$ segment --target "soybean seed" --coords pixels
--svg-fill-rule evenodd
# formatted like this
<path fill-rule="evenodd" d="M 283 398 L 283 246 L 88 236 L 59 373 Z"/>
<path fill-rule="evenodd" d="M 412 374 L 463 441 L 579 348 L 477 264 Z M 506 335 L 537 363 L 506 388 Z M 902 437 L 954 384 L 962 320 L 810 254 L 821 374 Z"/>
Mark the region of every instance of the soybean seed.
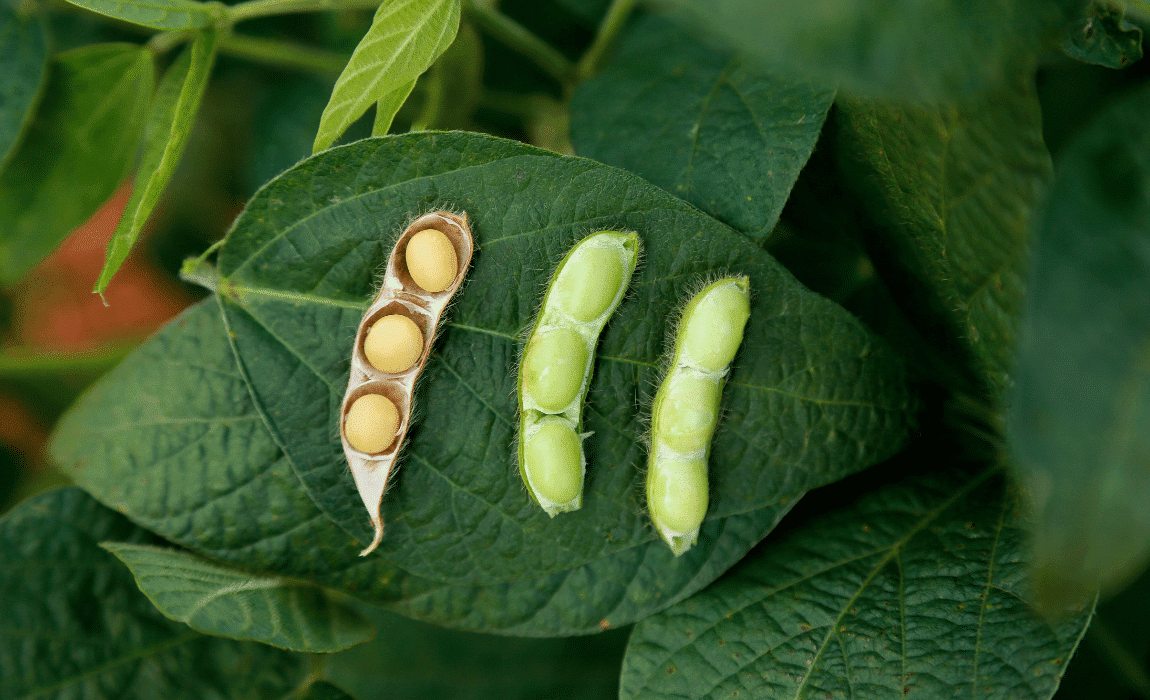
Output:
<path fill-rule="evenodd" d="M 537 403 L 541 410 L 551 413 L 561 412 L 575 399 L 582 387 L 588 358 L 587 341 L 575 330 L 568 328 L 555 328 L 531 340 L 524 362 L 523 389 Z"/>
<path fill-rule="evenodd" d="M 433 229 L 426 229 L 415 234 L 409 239 L 406 249 L 405 258 L 409 275 L 420 288 L 433 293 L 444 291 L 454 282 L 458 273 L 458 260 L 455 249 L 448 238 L 440 231 Z"/>
<path fill-rule="evenodd" d="M 421 357 L 424 347 L 424 338 L 418 326 L 408 317 L 396 313 L 380 318 L 369 330 L 364 342 L 364 354 L 369 363 L 378 371 L 390 373 L 399 373 L 410 369 Z"/>
<path fill-rule="evenodd" d="M 557 305 L 577 321 L 588 323 L 599 317 L 614 301 L 621 287 L 624 269 L 624 261 L 617 247 L 591 247 L 581 246 L 572 252 L 556 281 L 553 292 Z"/>
<path fill-rule="evenodd" d="M 383 452 L 394 442 L 399 425 L 399 415 L 395 404 L 389 399 L 379 394 L 365 394 L 352 403 L 345 420 L 345 435 L 349 444 L 355 449 L 366 454 L 375 454 Z"/>
<path fill-rule="evenodd" d="M 582 485 L 581 446 L 579 438 L 571 427 L 558 420 L 547 420 L 527 439 L 525 447 L 525 469 L 529 483 L 539 497 L 556 504 L 567 504 L 579 495 Z"/>

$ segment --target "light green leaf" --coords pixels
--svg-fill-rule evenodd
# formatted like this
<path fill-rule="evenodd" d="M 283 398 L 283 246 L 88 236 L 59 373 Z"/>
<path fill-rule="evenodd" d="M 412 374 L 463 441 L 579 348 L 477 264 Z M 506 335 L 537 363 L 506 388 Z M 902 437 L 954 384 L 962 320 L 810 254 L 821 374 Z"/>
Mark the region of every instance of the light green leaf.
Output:
<path fill-rule="evenodd" d="M 232 567 L 215 563 L 191 553 L 167 548 L 135 544 L 107 542 L 100 545 L 128 565 L 140 588 L 162 613 L 205 634 L 261 642 L 289 650 L 312 652 L 335 652 L 367 641 L 375 635 L 372 626 L 327 591 L 282 577 L 257 575 Z"/>
<path fill-rule="evenodd" d="M 1150 293 L 1150 130 L 1145 119 L 1150 110 L 1150 91 L 1144 87 L 1114 102 L 1063 152 L 1047 209 L 1037 229 L 1030 271 L 1031 281 L 1021 325 L 1016 388 L 1011 401 L 1009 432 L 1019 474 L 1031 490 L 1038 521 L 1036 548 L 1040 591 L 1049 600 L 1086 594 L 1096 588 L 1115 590 L 1137 575 L 1150 559 L 1150 522 L 1146 505 L 1150 497 Z"/>
<path fill-rule="evenodd" d="M 1072 57 L 1084 62 L 1119 69 L 1123 68 L 1142 58 L 1143 52 L 1142 43 L 1143 33 L 1140 27 L 1127 20 L 1123 11 L 1094 0 L 1085 8 L 1084 13 L 1069 25 L 1062 45 L 1063 51 Z"/>
<path fill-rule="evenodd" d="M 578 154 L 632 171 L 761 243 L 774 227 L 801 168 L 812 152 L 835 92 L 807 82 L 772 74 L 745 58 L 710 47 L 661 18 L 646 15 L 630 25 L 603 71 L 577 88 L 571 106 L 571 138 Z"/>
<path fill-rule="evenodd" d="M 961 370 L 978 393 L 988 392 L 997 408 L 1005 407 L 1005 395 L 1010 386 L 1015 323 L 1022 304 L 1027 250 L 1035 213 L 1051 176 L 1050 157 L 1043 143 L 1040 106 L 1028 73 L 977 98 L 930 108 L 903 107 L 875 101 L 840 101 L 838 143 L 851 182 L 873 217 L 875 230 L 870 253 L 880 273 L 923 334 Z"/>
<path fill-rule="evenodd" d="M 0 170 L 13 151 L 21 135 L 34 116 L 34 108 L 48 76 L 48 26 L 38 4 L 32 3 L 23 6 L 23 11 L 19 10 L 14 3 L 0 1 Z"/>
<path fill-rule="evenodd" d="M 781 539 L 770 542 L 714 586 L 684 602 L 635 626 L 622 671 L 620 698 L 835 698 L 986 698 L 990 700 L 1046 700 L 1052 696 L 1093 612 L 1094 600 L 1056 620 L 1046 620 L 1026 602 L 1028 533 L 1017 494 L 996 470 L 974 475 L 932 466 L 932 472 L 869 493 L 847 508 L 813 519 Z"/>
<path fill-rule="evenodd" d="M 98 44 L 65 52 L 54 57 L 45 96 L 25 137 L 0 174 L 0 282 L 13 282 L 55 247 L 74 228 L 83 222 L 111 195 L 133 161 L 154 84 L 152 56 L 146 48 L 129 44 Z"/>
<path fill-rule="evenodd" d="M 73 487 L 35 496 L 0 518 L 0 658 L 0 698 L 73 698 L 104 697 L 122 700 L 200 700 L 204 698 L 269 699 L 281 698 L 303 679 L 307 668 L 301 656 L 259 644 L 208 637 L 162 616 L 136 587 L 129 571 L 96 544 L 108 539 L 140 543 L 158 543 L 158 539 Z"/>
<path fill-rule="evenodd" d="M 197 2 L 193 0 L 66 0 L 73 4 L 103 15 L 135 24 L 162 30 L 186 30 L 206 27 L 223 18 L 226 10 L 222 4 L 217 2 Z"/>
<path fill-rule="evenodd" d="M 102 294 L 129 253 L 172 175 L 181 157 L 209 80 L 219 35 L 214 28 L 199 32 L 189 48 L 184 51 L 163 77 L 153 99 L 144 139 L 144 151 L 131 194 L 118 227 L 109 242 L 105 263 L 93 291 Z"/>
<path fill-rule="evenodd" d="M 330 147 L 341 134 L 374 103 L 378 102 L 374 132 L 385 133 L 393 118 L 417 79 L 453 41 L 459 26 L 460 0 L 390 0 L 381 4 L 375 15 L 372 26 L 356 48 L 335 86 L 323 114 L 313 148 L 317 152 Z"/>
<path fill-rule="evenodd" d="M 785 3 L 754 0 L 671 0 L 670 5 L 680 10 L 683 26 L 708 28 L 737 47 L 778 68 L 840 84 L 843 90 L 877 96 L 937 100 L 978 92 L 1001 81 L 1004 71 L 1020 62 L 1027 63 L 1053 43 L 1052 39 L 1063 27 L 1069 11 L 1078 8 L 1077 0 L 829 0 Z"/>
<path fill-rule="evenodd" d="M 750 324 L 724 393 L 724 415 L 713 444 L 710 522 L 746 513 L 774 521 L 777 508 L 813 486 L 834 481 L 889 455 L 902 445 L 914 408 L 899 361 L 849 313 L 804 289 L 760 248 L 676 198 L 624 171 L 498 139 L 463 133 L 424 133 L 364 140 L 309 159 L 264 188 L 239 218 L 220 252 L 219 289 L 233 346 L 258 408 L 317 506 L 344 530 L 366 544 L 371 534 L 338 438 L 339 408 L 347 380 L 349 344 L 373 290 L 375 275 L 409 216 L 441 207 L 466 210 L 479 248 L 465 288 L 439 332 L 439 343 L 421 381 L 418 415 L 403 449 L 403 467 L 384 499 L 383 518 L 388 530 L 378 551 L 410 573 L 448 583 L 490 585 L 563 572 L 651 541 L 656 537 L 639 504 L 643 404 L 650 400 L 667 329 L 665 322 L 688 290 L 717 270 L 749 275 L 754 299 Z M 550 520 L 521 491 L 515 459 L 515 364 L 520 353 L 520 331 L 529 323 L 550 271 L 575 240 L 599 229 L 635 230 L 645 243 L 646 261 L 604 334 L 584 416 L 588 473 L 582 511 Z"/>

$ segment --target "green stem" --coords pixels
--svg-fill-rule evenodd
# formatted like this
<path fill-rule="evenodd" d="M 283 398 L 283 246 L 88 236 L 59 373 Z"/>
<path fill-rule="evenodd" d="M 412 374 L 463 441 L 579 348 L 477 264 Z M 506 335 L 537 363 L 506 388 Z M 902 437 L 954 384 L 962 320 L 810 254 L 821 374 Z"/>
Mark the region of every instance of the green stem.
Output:
<path fill-rule="evenodd" d="M 237 22 L 261 16 L 308 12 L 369 9 L 376 10 L 380 4 L 380 0 L 248 0 L 232 6 L 228 9 L 227 15 L 231 22 Z"/>
<path fill-rule="evenodd" d="M 233 34 L 221 40 L 220 51 L 226 54 L 276 66 L 305 71 L 327 76 L 341 74 L 349 59 L 348 56 L 311 47 L 284 40 L 270 39 Z"/>
<path fill-rule="evenodd" d="M 484 6 L 474 0 L 468 0 L 464 5 L 464 9 L 469 17 L 480 29 L 531 60 L 565 86 L 571 84 L 574 78 L 574 64 L 556 49 L 512 19 L 497 11 Z"/>
<path fill-rule="evenodd" d="M 438 120 L 443 101 L 445 85 L 442 67 L 438 63 L 432 65 L 428 72 L 427 79 L 427 98 L 420 112 L 411 125 L 410 131 L 425 131 L 432 127 Z"/>
<path fill-rule="evenodd" d="M 124 344 L 89 352 L 72 354 L 49 354 L 34 349 L 8 348 L 0 355 L 0 378 L 11 379 L 32 375 L 103 371 L 120 361 L 134 345 Z"/>
<path fill-rule="evenodd" d="M 593 76 L 599 71 L 607 53 L 614 44 L 619 33 L 636 4 L 636 0 L 613 0 L 598 29 L 594 41 L 581 58 L 575 68 L 575 79 L 580 82 Z"/>
<path fill-rule="evenodd" d="M 165 53 L 173 48 L 190 40 L 194 35 L 194 30 L 176 30 L 154 34 L 147 43 L 148 47 L 155 53 Z"/>

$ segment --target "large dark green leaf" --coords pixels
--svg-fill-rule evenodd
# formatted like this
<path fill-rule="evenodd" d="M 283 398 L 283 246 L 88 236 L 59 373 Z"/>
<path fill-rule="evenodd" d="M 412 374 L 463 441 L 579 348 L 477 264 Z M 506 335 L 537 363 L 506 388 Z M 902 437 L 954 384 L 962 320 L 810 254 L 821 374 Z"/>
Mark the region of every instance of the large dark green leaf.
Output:
<path fill-rule="evenodd" d="M 160 30 L 182 30 L 206 27 L 224 16 L 226 9 L 215 2 L 198 2 L 194 0 L 67 0 L 73 4 L 116 19 Z"/>
<path fill-rule="evenodd" d="M 66 52 L 54 57 L 45 96 L 27 133 L 0 175 L 0 282 L 12 282 L 52 250 L 71 230 L 89 217 L 112 193 L 133 161 L 154 83 L 152 53 L 143 47 L 129 44 L 99 44 Z"/>
<path fill-rule="evenodd" d="M 1065 150 L 1034 245 L 1030 288 L 1021 327 L 1016 389 L 1011 405 L 1010 432 L 1018 469 L 1031 489 L 1038 514 L 1037 555 L 1044 593 L 1055 596 L 1118 586 L 1135 576 L 1150 556 L 1150 310 L 1150 132 L 1145 118 L 1150 109 L 1150 90 L 1143 88 L 1114 103 Z"/>
<path fill-rule="evenodd" d="M 838 147 L 854 166 L 853 177 L 878 226 L 870 250 L 882 273 L 926 336 L 959 366 L 968 367 L 975 385 L 984 387 L 1002 406 L 1010 381 L 1015 326 L 1023 295 L 1027 248 L 1036 208 L 1051 175 L 1050 157 L 1043 144 L 1039 103 L 1028 78 L 1020 77 L 1011 84 L 971 100 L 928 108 L 899 107 L 886 103 L 849 101 L 841 103 Z"/>
<path fill-rule="evenodd" d="M 927 476 L 915 477 L 866 495 L 853 506 L 810 521 L 780 540 L 769 543 L 723 580 L 700 594 L 637 625 L 629 644 L 621 681 L 621 698 L 921 698 L 925 699 L 971 697 L 1013 700 L 1049 698 L 1084 632 L 1094 606 L 1092 601 L 1056 621 L 1045 620 L 1027 602 L 1026 558 L 1028 538 L 1017 495 L 996 470 L 973 476 L 944 467 Z"/>
<path fill-rule="evenodd" d="M 468 281 L 453 306 L 417 398 L 419 420 L 408 434 L 401 471 L 383 502 L 386 533 L 379 551 L 411 573 L 447 582 L 495 584 L 564 571 L 648 542 L 655 536 L 640 508 L 643 404 L 650 399 L 669 319 L 684 293 L 720 270 L 750 276 L 754 304 L 743 347 L 725 388 L 723 420 L 713 443 L 710 521 L 757 511 L 767 522 L 778 517 L 773 508 L 806 490 L 863 468 L 898 449 L 906 436 L 912 404 L 900 364 L 883 345 L 842 309 L 804 289 L 767 254 L 733 231 L 637 177 L 599 164 L 480 135 L 431 133 L 361 141 L 309 159 L 268 185 L 250 202 L 221 250 L 218 286 L 235 351 L 258 406 L 315 503 L 347 532 L 367 544 L 371 532 L 345 461 L 336 429 L 354 330 L 373 291 L 373 277 L 390 252 L 392 241 L 413 214 L 448 206 L 467 210 L 478 248 Z M 515 366 L 521 329 L 527 326 L 551 270 L 574 240 L 596 229 L 638 230 L 647 260 L 604 334 L 585 413 L 589 467 L 582 511 L 550 520 L 521 490 L 514 461 Z"/>
<path fill-rule="evenodd" d="M 685 23 L 705 27 L 766 62 L 802 74 L 840 81 L 845 90 L 901 98 L 945 99 L 980 90 L 999 81 L 1005 67 L 1026 61 L 1054 44 L 1066 18 L 1065 11 L 1078 5 L 1077 0 L 828 0 L 817 2 L 763 2 L 759 0 L 671 0 L 670 5 L 679 9 Z"/>
<path fill-rule="evenodd" d="M 30 3 L 24 6 L 26 10 L 22 12 L 12 3 L 6 0 L 0 3 L 0 169 L 4 165 L 26 126 L 32 119 L 34 106 L 46 77 L 48 62 L 48 28 L 38 5 Z"/>
<path fill-rule="evenodd" d="M 375 630 L 360 617 L 324 590 L 282 577 L 256 574 L 212 562 L 189 552 L 155 546 L 107 541 L 103 546 L 128 566 L 141 590 L 166 615 L 206 634 L 260 642 L 298 651 L 319 652 L 338 651 L 372 639 Z"/>
<path fill-rule="evenodd" d="M 358 558 L 359 545 L 319 511 L 262 424 L 237 369 L 215 301 L 209 300 L 186 313 L 134 353 L 77 403 L 60 424 L 52 442 L 53 456 L 81 485 L 148 528 L 218 560 L 274 575 L 303 579 L 378 603 L 391 604 L 405 614 L 456 627 L 529 636 L 585 634 L 627 624 L 681 600 L 714 580 L 767 534 L 791 504 L 773 504 L 760 511 L 707 523 L 700 545 L 678 560 L 657 540 L 648 540 L 592 562 L 555 573 L 487 587 L 447 586 L 408 575 L 380 556 Z"/>
<path fill-rule="evenodd" d="M 152 543 L 156 538 L 73 487 L 44 494 L 23 503 L 0 520 L 0 698 L 62 698 L 101 697 L 129 699 L 280 698 L 304 678 L 306 668 L 300 656 L 255 643 L 244 643 L 205 636 L 160 614 L 136 587 L 128 570 L 96 544 L 107 539 Z"/>
<path fill-rule="evenodd" d="M 630 25 L 602 73 L 579 86 L 572 99 L 571 136 L 578 154 L 632 171 L 762 243 L 773 228 L 799 172 L 810 155 L 835 92 L 800 80 L 777 76 L 742 57 L 708 46 L 661 18 L 646 15 Z"/>

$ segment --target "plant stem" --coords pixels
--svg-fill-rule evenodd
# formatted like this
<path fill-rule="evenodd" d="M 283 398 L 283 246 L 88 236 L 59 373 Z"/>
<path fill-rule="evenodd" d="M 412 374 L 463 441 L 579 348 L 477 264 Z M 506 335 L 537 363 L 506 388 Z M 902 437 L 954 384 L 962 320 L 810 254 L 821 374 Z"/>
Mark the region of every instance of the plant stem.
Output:
<path fill-rule="evenodd" d="M 593 76 L 599 71 L 607 53 L 614 44 L 619 33 L 636 4 L 636 0 L 612 0 L 607 12 L 599 26 L 594 41 L 581 58 L 576 66 L 575 73 L 576 80 L 580 82 Z"/>
<path fill-rule="evenodd" d="M 194 34 L 192 30 L 175 30 L 154 34 L 147 43 L 148 47 L 155 53 L 165 53 L 173 48 L 190 40 Z"/>
<path fill-rule="evenodd" d="M 347 55 L 327 51 L 284 40 L 270 39 L 233 34 L 223 39 L 220 44 L 220 51 L 227 54 L 275 66 L 301 70 L 327 76 L 341 74 L 349 59 Z"/>
<path fill-rule="evenodd" d="M 468 15 L 480 29 L 530 59 L 546 72 L 565 86 L 571 84 L 574 78 L 574 64 L 556 49 L 512 19 L 496 10 L 485 7 L 474 0 L 466 0 L 464 8 Z"/>
<path fill-rule="evenodd" d="M 333 10 L 337 10 L 377 9 L 380 4 L 380 0 L 248 0 L 232 6 L 228 9 L 227 15 L 231 22 L 237 22 L 257 17 L 272 15 Z"/>

